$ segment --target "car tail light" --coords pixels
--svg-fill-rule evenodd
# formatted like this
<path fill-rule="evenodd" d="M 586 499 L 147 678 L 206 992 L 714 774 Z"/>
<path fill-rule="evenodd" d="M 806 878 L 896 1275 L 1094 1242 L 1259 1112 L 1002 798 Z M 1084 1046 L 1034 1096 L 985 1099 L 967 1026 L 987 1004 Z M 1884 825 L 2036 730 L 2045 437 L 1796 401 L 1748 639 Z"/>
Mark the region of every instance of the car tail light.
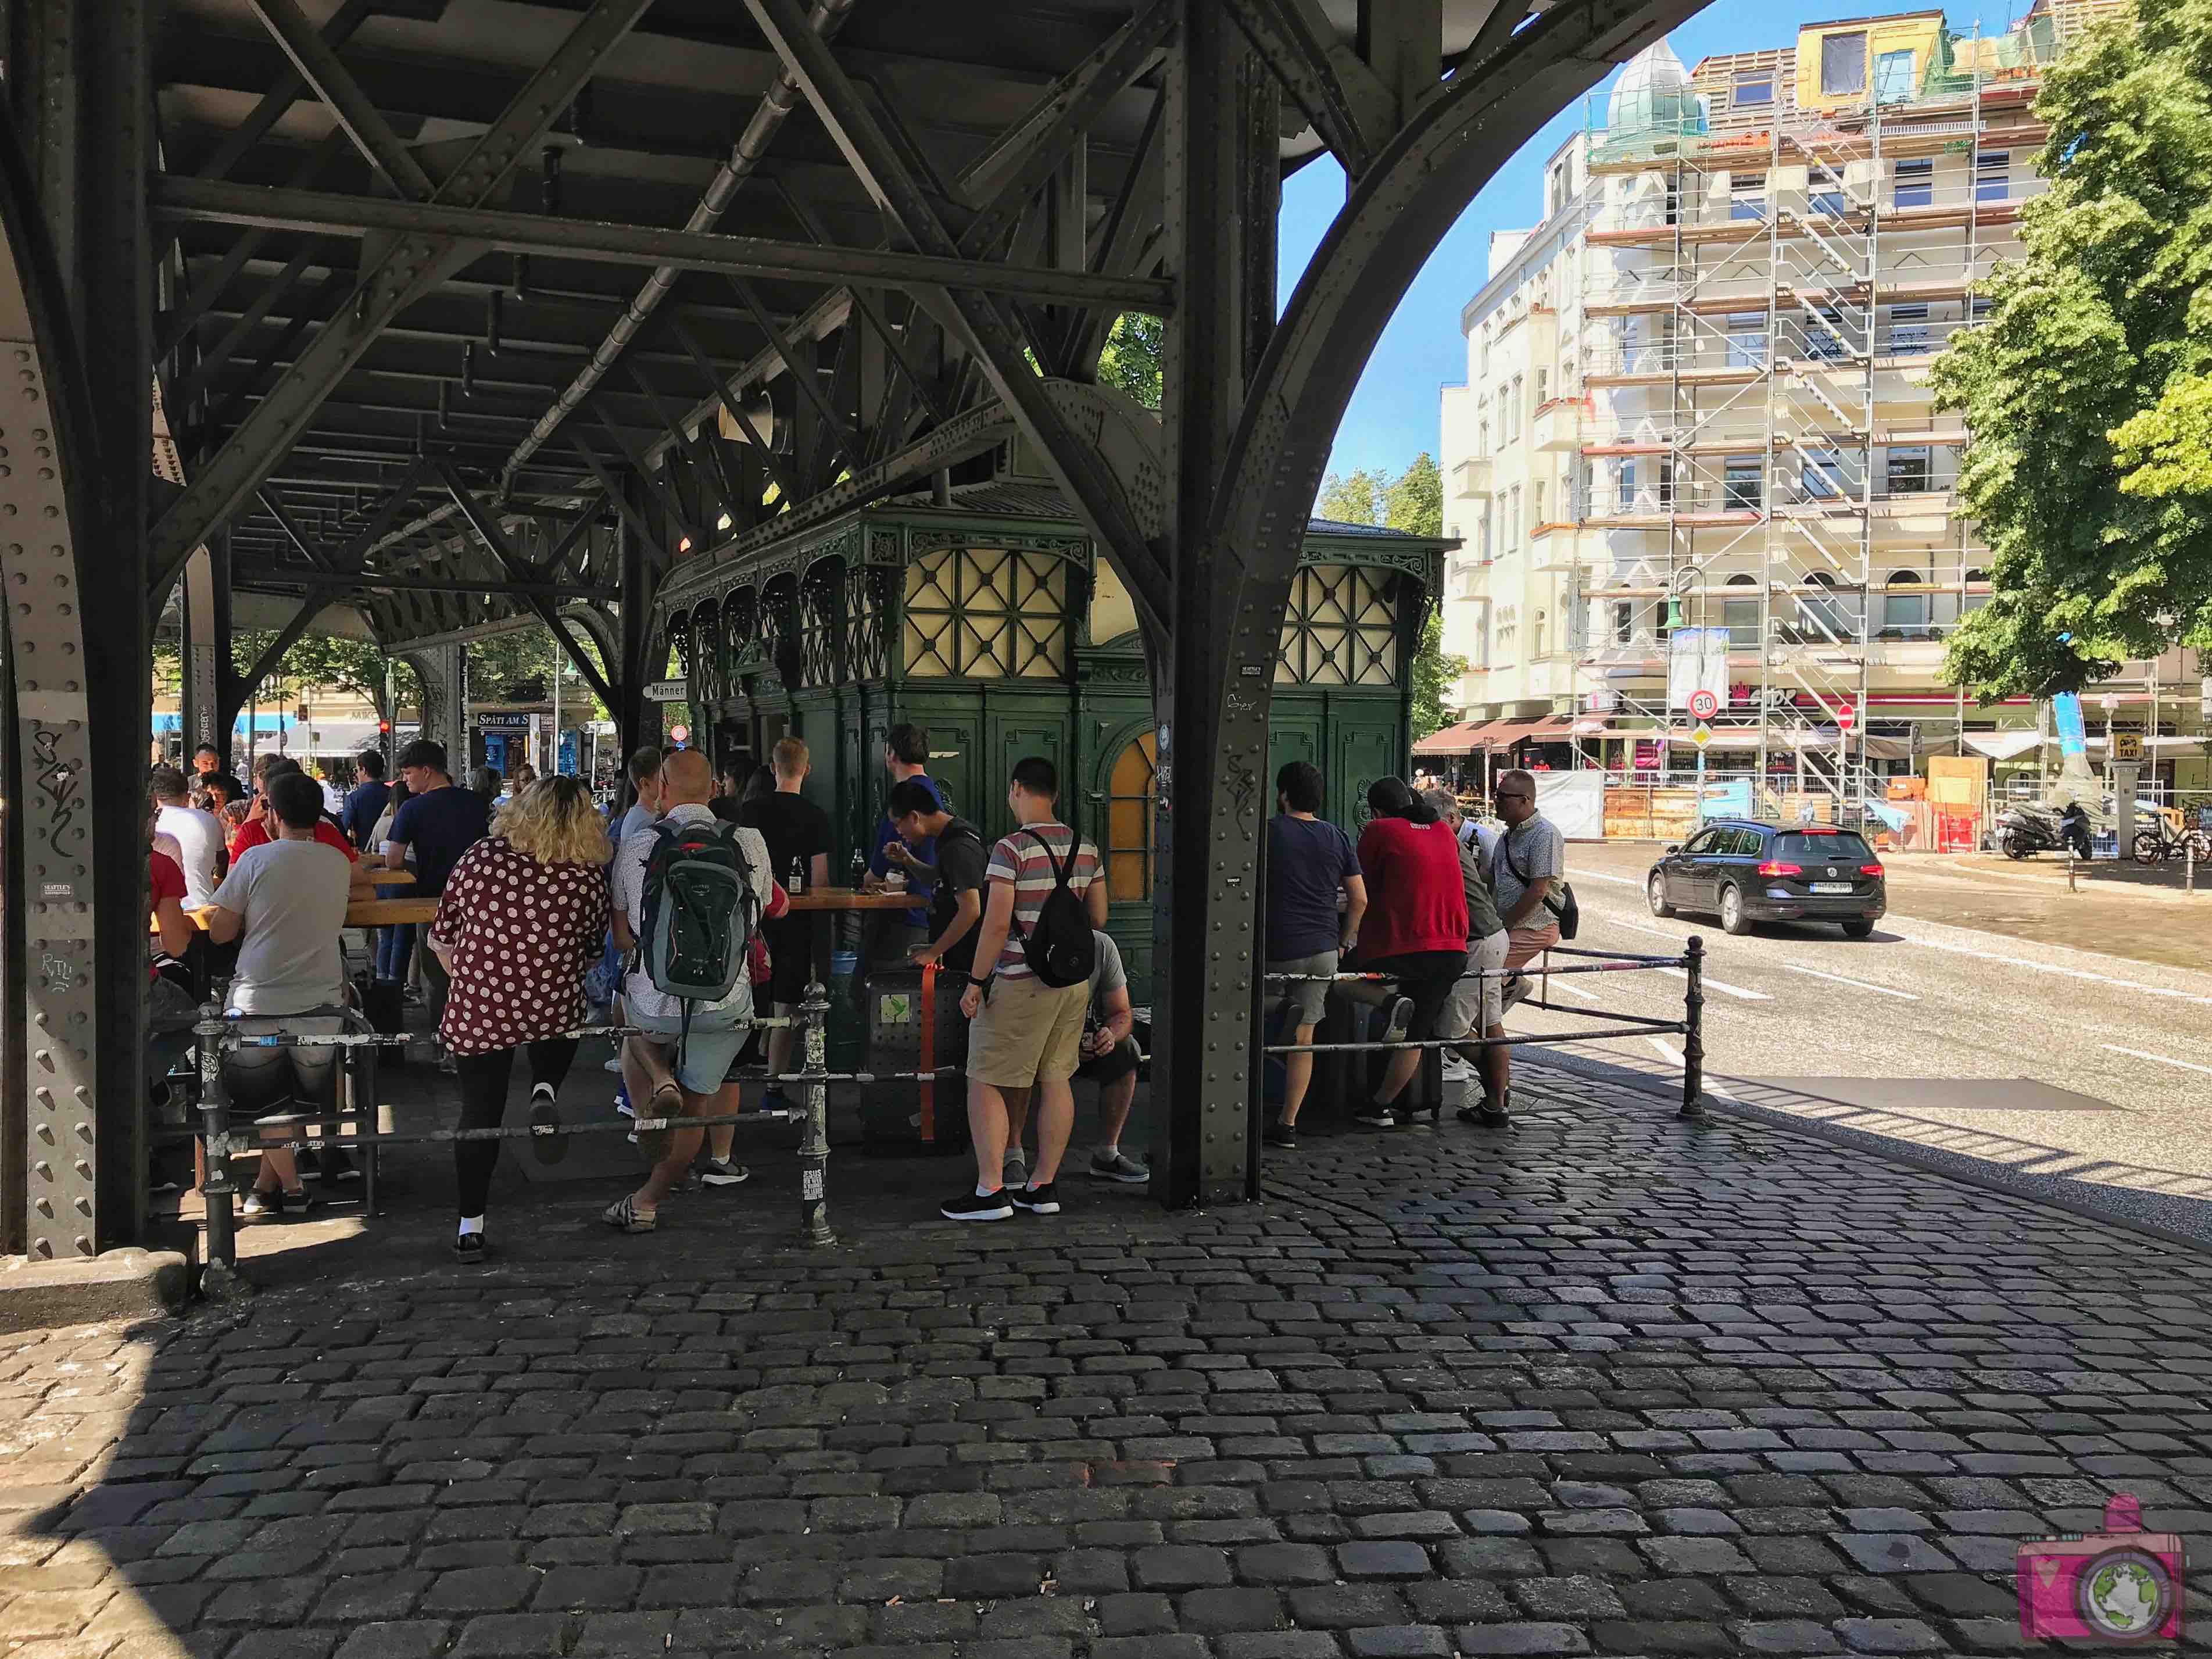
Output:
<path fill-rule="evenodd" d="M 1859 872 L 1863 877 L 1879 878 L 1884 876 L 1884 866 L 1879 863 L 1870 863 L 1860 866 Z"/>
<path fill-rule="evenodd" d="M 1802 875 L 1803 870 L 1799 864 L 1775 861 L 1763 862 L 1757 866 L 1758 873 L 1763 877 L 1780 877 Z"/>

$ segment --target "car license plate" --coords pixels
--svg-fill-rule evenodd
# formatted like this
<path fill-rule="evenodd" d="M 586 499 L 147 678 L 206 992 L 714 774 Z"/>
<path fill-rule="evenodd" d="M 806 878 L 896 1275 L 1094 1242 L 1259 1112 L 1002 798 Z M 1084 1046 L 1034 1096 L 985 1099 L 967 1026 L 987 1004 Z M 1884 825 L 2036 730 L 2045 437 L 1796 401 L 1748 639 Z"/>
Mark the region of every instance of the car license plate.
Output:
<path fill-rule="evenodd" d="M 1852 884 L 1846 882 L 1815 882 L 1811 884 L 1811 890 L 1816 894 L 1849 894 L 1852 890 Z"/>

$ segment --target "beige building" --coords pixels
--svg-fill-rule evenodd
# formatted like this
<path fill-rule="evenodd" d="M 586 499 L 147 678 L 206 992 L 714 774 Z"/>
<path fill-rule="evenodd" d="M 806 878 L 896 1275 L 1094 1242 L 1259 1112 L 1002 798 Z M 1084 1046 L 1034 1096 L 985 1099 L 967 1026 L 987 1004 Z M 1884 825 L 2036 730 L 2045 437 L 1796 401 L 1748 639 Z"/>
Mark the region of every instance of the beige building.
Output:
<path fill-rule="evenodd" d="M 1544 218 L 1531 230 L 1494 238 L 1490 279 L 1463 311 L 1468 384 L 1444 389 L 1442 417 L 1446 531 L 1463 539 L 1446 576 L 1445 648 L 1468 659 L 1461 707 L 1551 762 L 1647 775 L 1693 767 L 1692 693 L 1713 695 L 1707 757 L 1715 768 L 1852 793 L 1929 753 L 2002 752 L 2024 742 L 2038 715 L 2029 702 L 1980 710 L 1938 678 L 1945 638 L 1988 595 L 1985 550 L 1954 502 L 1964 426 L 1931 404 L 1929 368 L 1954 334 L 1981 319 L 1990 268 L 2015 248 L 2021 206 L 2045 187 L 2033 165 L 2045 136 L 2029 108 L 2043 69 L 2088 21 L 2117 8 L 2093 3 L 2037 5 L 2016 27 L 1993 37 L 1960 37 L 1935 9 L 1808 25 L 1790 43 L 1681 64 L 1663 42 L 1638 58 L 1546 168 Z M 2198 730 L 2195 653 L 2175 653 L 2109 685 L 2118 726 L 2150 734 Z"/>

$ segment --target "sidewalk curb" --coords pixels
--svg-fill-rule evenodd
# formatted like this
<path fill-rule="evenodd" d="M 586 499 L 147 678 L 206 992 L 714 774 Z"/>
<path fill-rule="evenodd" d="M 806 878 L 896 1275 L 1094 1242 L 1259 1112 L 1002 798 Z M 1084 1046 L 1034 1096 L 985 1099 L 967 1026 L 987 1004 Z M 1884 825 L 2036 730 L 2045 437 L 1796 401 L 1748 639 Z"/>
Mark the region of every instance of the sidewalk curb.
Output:
<path fill-rule="evenodd" d="M 2201 1237 L 2155 1222 L 2128 1217 L 2092 1202 L 2056 1194 L 2007 1178 L 2004 1166 L 1938 1152 L 1887 1137 L 1753 1104 L 1708 1087 L 1702 1097 L 1707 1114 L 1724 1116 L 1863 1152 L 1962 1185 L 2081 1219 L 2127 1231 L 2212 1260 L 2212 1231 Z M 1679 1082 L 1564 1055 L 1516 1061 L 1539 1070 L 1552 1069 L 1595 1080 L 1621 1084 L 1673 1103 L 1680 1099 Z"/>

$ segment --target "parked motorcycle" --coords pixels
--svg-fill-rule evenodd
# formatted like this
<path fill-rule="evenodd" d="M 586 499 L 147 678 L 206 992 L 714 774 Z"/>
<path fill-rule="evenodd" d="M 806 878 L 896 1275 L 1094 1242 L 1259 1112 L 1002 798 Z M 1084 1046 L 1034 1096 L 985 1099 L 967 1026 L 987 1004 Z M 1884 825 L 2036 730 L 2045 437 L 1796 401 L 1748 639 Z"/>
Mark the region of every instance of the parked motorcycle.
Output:
<path fill-rule="evenodd" d="M 2043 806 L 2022 804 L 2006 811 L 1998 820 L 1995 836 L 1998 848 L 2011 859 L 2024 860 L 2043 852 L 2073 852 L 2083 860 L 2091 857 L 2091 838 L 2087 817 L 2077 802 L 2061 811 Z"/>

